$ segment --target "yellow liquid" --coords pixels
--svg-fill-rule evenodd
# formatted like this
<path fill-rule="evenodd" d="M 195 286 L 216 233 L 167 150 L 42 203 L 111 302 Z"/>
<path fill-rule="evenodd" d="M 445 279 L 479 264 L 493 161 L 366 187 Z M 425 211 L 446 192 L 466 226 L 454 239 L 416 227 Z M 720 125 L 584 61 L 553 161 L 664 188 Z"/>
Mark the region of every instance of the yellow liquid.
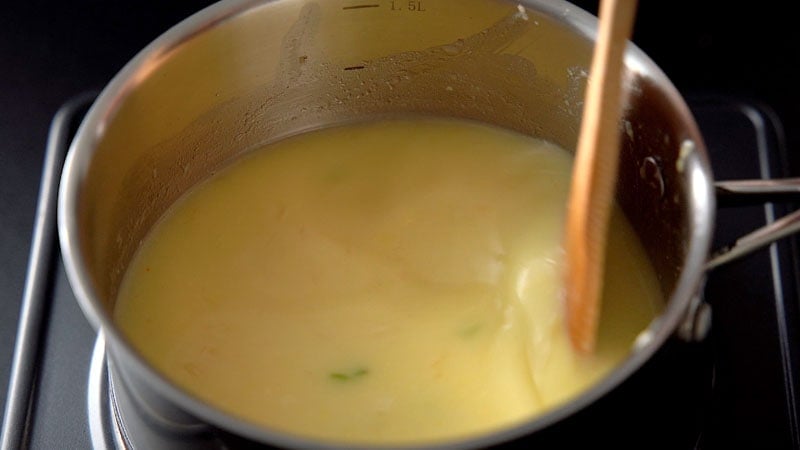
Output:
<path fill-rule="evenodd" d="M 310 132 L 269 145 L 241 159 L 182 198 L 152 230 L 126 273 L 115 311 L 117 321 L 129 339 L 156 368 L 200 398 L 241 418 L 289 433 L 342 442 L 377 444 L 423 443 L 465 437 L 515 424 L 573 397 L 602 377 L 625 357 L 637 334 L 647 326 L 661 300 L 654 274 L 632 230 L 617 210 L 613 218 L 598 352 L 590 358 L 573 353 L 567 337 L 560 298 L 563 223 L 572 156 L 552 144 L 501 129 L 464 121 L 419 118 L 356 124 Z"/>

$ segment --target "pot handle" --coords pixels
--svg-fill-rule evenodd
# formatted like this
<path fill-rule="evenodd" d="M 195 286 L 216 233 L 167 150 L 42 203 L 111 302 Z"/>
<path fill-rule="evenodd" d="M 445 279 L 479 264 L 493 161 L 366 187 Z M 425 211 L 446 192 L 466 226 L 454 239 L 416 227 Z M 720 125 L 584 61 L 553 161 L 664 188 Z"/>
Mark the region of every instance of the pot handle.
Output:
<path fill-rule="evenodd" d="M 785 178 L 772 180 L 749 180 L 721 181 L 715 183 L 716 194 L 721 204 L 747 204 L 757 202 L 761 203 L 781 199 L 787 196 L 800 194 L 800 178 Z M 720 265 L 750 253 L 784 237 L 800 231 L 800 211 L 795 211 L 740 238 L 734 242 L 714 252 L 706 263 L 705 270 L 710 270 Z"/>

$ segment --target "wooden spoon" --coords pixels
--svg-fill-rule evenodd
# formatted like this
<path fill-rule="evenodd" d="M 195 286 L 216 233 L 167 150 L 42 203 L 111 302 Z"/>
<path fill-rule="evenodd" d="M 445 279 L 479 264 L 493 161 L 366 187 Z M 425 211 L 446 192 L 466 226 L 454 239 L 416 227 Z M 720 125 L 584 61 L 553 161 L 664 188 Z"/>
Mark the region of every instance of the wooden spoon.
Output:
<path fill-rule="evenodd" d="M 607 233 L 617 175 L 620 139 L 619 122 L 622 112 L 622 82 L 625 47 L 632 30 L 637 0 L 602 0 L 600 4 L 598 37 L 595 45 L 588 83 L 568 205 L 565 239 L 566 261 L 565 294 L 567 328 L 573 345 L 579 352 L 592 353 L 595 346 L 602 292 Z"/>

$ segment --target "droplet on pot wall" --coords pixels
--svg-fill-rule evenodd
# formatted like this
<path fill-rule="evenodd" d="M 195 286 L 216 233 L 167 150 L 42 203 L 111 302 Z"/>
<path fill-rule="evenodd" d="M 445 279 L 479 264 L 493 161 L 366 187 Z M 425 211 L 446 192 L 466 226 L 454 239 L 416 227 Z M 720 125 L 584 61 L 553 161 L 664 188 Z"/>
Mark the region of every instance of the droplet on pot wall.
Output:
<path fill-rule="evenodd" d="M 645 180 L 648 186 L 649 186 L 658 192 L 659 197 L 663 197 L 665 192 L 665 185 L 660 162 L 656 157 L 648 156 L 643 160 L 639 170 L 640 177 Z"/>
<path fill-rule="evenodd" d="M 633 141 L 634 137 L 633 129 L 630 121 L 626 120 L 623 121 L 626 134 L 631 141 Z"/>
<path fill-rule="evenodd" d="M 528 22 L 529 18 L 525 9 L 523 5 L 517 5 L 518 13 L 516 16 L 523 19 L 524 20 Z"/>
<path fill-rule="evenodd" d="M 685 168 L 686 161 L 688 157 L 695 149 L 694 143 L 690 140 L 684 140 L 681 144 L 678 157 L 676 161 L 676 168 L 679 173 L 683 172 Z"/>

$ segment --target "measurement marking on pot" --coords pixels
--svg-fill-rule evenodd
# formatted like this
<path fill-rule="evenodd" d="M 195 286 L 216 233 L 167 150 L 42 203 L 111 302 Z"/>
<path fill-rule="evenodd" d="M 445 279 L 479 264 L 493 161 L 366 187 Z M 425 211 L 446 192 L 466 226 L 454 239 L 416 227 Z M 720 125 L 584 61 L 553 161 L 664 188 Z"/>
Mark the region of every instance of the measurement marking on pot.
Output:
<path fill-rule="evenodd" d="M 425 12 L 427 11 L 424 6 L 422 0 L 416 0 L 404 1 L 394 0 L 389 2 L 390 4 L 390 9 L 393 11 L 402 11 Z"/>
<path fill-rule="evenodd" d="M 379 4 L 363 4 L 361 5 L 355 5 L 342 7 L 343 10 L 354 10 L 368 8 L 376 8 L 380 6 Z"/>

